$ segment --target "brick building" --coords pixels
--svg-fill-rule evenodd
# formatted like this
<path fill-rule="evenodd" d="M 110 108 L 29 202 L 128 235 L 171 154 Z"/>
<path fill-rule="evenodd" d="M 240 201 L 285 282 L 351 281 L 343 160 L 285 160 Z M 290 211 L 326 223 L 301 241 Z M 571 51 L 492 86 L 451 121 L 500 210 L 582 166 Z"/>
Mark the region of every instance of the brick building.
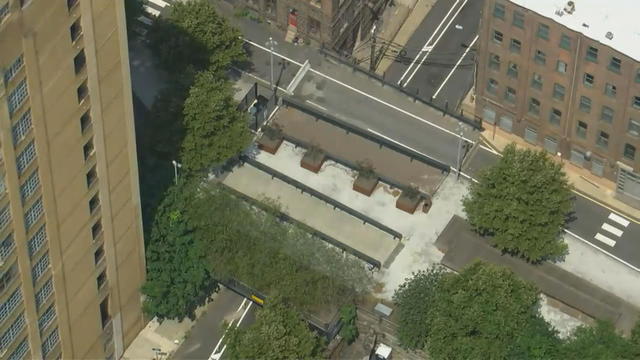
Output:
<path fill-rule="evenodd" d="M 476 95 L 476 116 L 482 119 L 486 127 L 493 125 L 517 135 L 598 175 L 617 182 L 617 196 L 632 205 L 640 207 L 640 33 L 632 9 L 637 7 L 636 0 L 611 0 L 604 6 L 600 0 L 486 0 L 480 30 Z"/>
<path fill-rule="evenodd" d="M 380 14 L 389 0 L 232 0 L 228 1 L 237 7 L 246 7 L 254 10 L 276 24 L 281 29 L 287 32 L 287 38 L 297 36 L 303 39 L 310 38 L 332 49 L 350 52 L 359 39 L 367 37 L 375 20 Z"/>

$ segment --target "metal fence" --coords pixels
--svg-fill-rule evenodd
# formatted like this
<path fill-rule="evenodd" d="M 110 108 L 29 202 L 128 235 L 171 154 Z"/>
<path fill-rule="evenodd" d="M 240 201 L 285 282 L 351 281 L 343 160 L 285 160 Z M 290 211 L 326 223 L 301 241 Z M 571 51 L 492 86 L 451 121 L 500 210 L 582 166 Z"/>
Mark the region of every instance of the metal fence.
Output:
<path fill-rule="evenodd" d="M 254 131 L 256 131 L 265 123 L 276 108 L 278 103 L 278 97 L 270 91 L 269 97 L 260 94 L 258 84 L 255 82 L 240 101 L 237 107 L 238 111 L 249 113 L 249 128 Z"/>

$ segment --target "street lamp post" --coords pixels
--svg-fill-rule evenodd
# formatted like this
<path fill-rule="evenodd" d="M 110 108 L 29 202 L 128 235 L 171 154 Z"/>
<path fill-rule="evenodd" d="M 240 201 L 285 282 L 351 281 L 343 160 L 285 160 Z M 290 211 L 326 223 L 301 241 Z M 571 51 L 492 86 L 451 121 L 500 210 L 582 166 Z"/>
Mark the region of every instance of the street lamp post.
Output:
<path fill-rule="evenodd" d="M 269 39 L 266 44 L 266 45 L 270 50 L 270 85 L 273 90 L 274 88 L 274 64 L 273 60 L 274 54 L 274 47 L 277 46 L 277 42 L 272 39 L 274 38 L 270 37 L 269 38 Z"/>
<path fill-rule="evenodd" d="M 458 124 L 458 129 L 457 127 L 458 133 L 458 142 L 457 169 L 457 181 L 460 177 L 461 167 L 461 163 L 462 147 L 463 135 L 462 128 L 460 124 Z"/>
<path fill-rule="evenodd" d="M 172 160 L 172 163 L 174 167 L 174 179 L 176 186 L 178 182 L 178 168 L 181 168 L 182 166 L 181 164 L 174 160 Z"/>

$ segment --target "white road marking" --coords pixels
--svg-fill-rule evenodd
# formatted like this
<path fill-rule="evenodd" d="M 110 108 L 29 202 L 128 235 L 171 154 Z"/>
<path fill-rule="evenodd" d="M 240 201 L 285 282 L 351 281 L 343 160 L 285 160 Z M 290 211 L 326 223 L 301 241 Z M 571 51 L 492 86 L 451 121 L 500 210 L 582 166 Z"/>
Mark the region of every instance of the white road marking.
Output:
<path fill-rule="evenodd" d="M 486 145 L 479 144 L 479 147 L 500 157 L 502 157 L 502 154 L 489 147 L 485 146 Z"/>
<path fill-rule="evenodd" d="M 446 164 L 446 162 L 436 159 L 433 157 L 423 153 L 413 148 L 399 142 L 380 133 L 374 130 L 368 128 L 367 130 L 372 133 L 376 134 L 376 135 L 381 137 L 396 144 L 412 151 L 419 154 L 429 158 L 435 160 L 444 164 Z"/>
<path fill-rule="evenodd" d="M 263 46 L 245 38 L 243 38 L 243 42 L 244 41 L 267 52 L 271 53 L 271 50 Z M 303 64 L 285 56 L 274 51 L 273 53 L 278 56 L 290 62 L 299 66 L 302 66 Z"/>
<path fill-rule="evenodd" d="M 626 228 L 630 223 L 631 222 L 620 216 L 614 213 L 610 213 L 609 217 L 608 215 L 608 219 L 609 219 L 616 222 Z"/>
<path fill-rule="evenodd" d="M 236 311 L 236 312 L 240 311 L 245 304 L 247 300 L 246 297 L 245 299 L 244 297 L 242 302 Z"/>
<path fill-rule="evenodd" d="M 435 41 L 432 46 L 432 47 L 436 48 L 435 47 L 444 34 L 446 33 L 447 29 L 451 24 L 464 7 L 468 1 L 469 0 L 464 0 L 464 2 L 447 24 L 445 28 Z M 404 87 L 406 87 L 412 79 L 416 73 L 421 67 L 428 56 L 431 52 L 429 51 L 430 52 L 426 52 L 419 64 L 420 65 L 416 66 L 410 77 L 401 85 Z"/>
<path fill-rule="evenodd" d="M 222 342 L 226 335 L 226 330 L 225 332 L 219 341 L 211 354 L 209 358 L 209 360 L 217 360 L 221 358 L 223 354 L 226 349 L 226 344 L 224 345 L 220 351 L 221 352 L 217 352 L 219 346 Z M 238 328 L 241 323 L 253 304 L 253 302 L 249 302 L 249 304 L 244 311 L 239 320 L 235 323 L 235 327 Z M 232 326 L 234 322 L 233 319 L 229 324 L 228 328 Z M 244 300 L 243 303 L 244 305 Z"/>
<path fill-rule="evenodd" d="M 597 233 L 595 237 L 595 239 L 600 241 L 612 247 L 613 247 L 616 245 L 616 241 L 613 240 L 599 233 Z"/>
<path fill-rule="evenodd" d="M 456 63 L 443 82 L 434 94 L 433 97 L 435 99 L 444 86 L 458 67 L 463 59 L 468 53 L 471 49 L 472 47 L 479 37 L 477 34 L 471 43 L 467 48 L 463 54 Z"/>
<path fill-rule="evenodd" d="M 623 233 L 623 231 L 614 227 L 607 223 L 603 223 L 601 228 L 606 231 L 617 236 L 617 237 L 621 237 Z"/>
<path fill-rule="evenodd" d="M 566 229 L 564 229 L 565 232 L 570 235 L 588 245 L 619 262 L 628 267 L 636 271 L 636 272 L 640 272 L 640 268 L 639 268 L 620 258 L 610 253 L 596 245 L 586 240 L 574 233 Z"/>
<path fill-rule="evenodd" d="M 309 100 L 304 100 L 308 103 L 318 108 L 319 108 L 324 111 L 327 111 L 327 108 L 324 107 Z"/>
<path fill-rule="evenodd" d="M 422 53 L 428 49 L 428 45 L 436 34 L 437 34 L 439 30 L 442 25 L 446 20 L 460 0 L 456 0 L 456 1 L 450 9 L 434 31 L 425 43 L 420 51 L 416 55 L 409 66 L 398 81 L 397 84 L 400 85 L 402 81 L 410 70 L 411 70 Z"/>

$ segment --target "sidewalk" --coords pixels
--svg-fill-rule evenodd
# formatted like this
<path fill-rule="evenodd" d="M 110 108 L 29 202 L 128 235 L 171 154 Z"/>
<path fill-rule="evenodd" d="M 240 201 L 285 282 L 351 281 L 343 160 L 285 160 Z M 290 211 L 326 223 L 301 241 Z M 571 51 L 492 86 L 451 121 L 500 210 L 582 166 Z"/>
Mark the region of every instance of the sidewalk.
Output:
<path fill-rule="evenodd" d="M 633 207 L 615 198 L 616 184 L 609 180 L 594 175 L 590 172 L 573 164 L 565 159 L 561 159 L 557 156 L 552 156 L 553 159 L 562 163 L 570 183 L 574 186 L 575 191 L 604 207 L 621 213 L 640 223 L 640 210 Z M 540 150 L 541 148 L 527 142 L 523 139 L 515 135 L 496 127 L 494 137 L 494 127 L 489 127 L 481 133 L 482 140 L 490 147 L 500 152 L 509 144 L 513 142 L 520 148 Z"/>

